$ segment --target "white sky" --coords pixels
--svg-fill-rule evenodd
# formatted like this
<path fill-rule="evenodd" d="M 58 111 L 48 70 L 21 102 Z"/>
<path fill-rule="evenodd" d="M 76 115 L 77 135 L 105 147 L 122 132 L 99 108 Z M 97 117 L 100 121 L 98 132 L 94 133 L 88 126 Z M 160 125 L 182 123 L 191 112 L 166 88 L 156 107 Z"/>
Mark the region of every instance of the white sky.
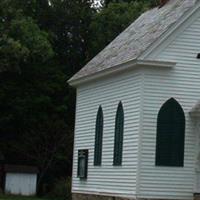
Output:
<path fill-rule="evenodd" d="M 95 4 L 96 8 L 97 7 L 101 6 L 100 1 L 101 0 L 94 0 Z"/>

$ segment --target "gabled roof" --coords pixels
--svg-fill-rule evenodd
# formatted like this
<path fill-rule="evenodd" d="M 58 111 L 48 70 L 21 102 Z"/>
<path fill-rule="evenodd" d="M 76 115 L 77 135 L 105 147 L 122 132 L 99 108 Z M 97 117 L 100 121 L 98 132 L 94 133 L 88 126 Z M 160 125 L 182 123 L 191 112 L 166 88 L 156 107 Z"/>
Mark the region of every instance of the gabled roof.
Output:
<path fill-rule="evenodd" d="M 115 39 L 103 50 L 88 63 L 77 73 L 68 81 L 75 81 L 79 79 L 113 67 L 130 61 L 136 59 L 143 53 L 174 24 L 179 21 L 184 14 L 191 8 L 193 7 L 198 0 L 171 0 L 161 8 L 155 8 L 148 11 L 143 14 Z"/>

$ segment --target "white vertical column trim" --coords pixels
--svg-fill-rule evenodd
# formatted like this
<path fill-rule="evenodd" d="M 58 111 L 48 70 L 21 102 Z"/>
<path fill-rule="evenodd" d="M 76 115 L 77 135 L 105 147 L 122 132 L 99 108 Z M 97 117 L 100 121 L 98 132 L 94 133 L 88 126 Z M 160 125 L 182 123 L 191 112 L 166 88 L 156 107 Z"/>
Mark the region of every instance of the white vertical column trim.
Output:
<path fill-rule="evenodd" d="M 140 95 L 140 105 L 139 122 L 139 131 L 138 135 L 139 133 L 138 142 L 138 149 L 137 166 L 136 183 L 136 200 L 137 198 L 137 197 L 140 193 L 140 174 L 141 162 L 142 146 L 142 142 L 143 126 L 143 114 L 144 98 L 144 83 L 145 85 L 144 74 L 145 76 L 143 69 L 141 71 L 141 78 Z"/>

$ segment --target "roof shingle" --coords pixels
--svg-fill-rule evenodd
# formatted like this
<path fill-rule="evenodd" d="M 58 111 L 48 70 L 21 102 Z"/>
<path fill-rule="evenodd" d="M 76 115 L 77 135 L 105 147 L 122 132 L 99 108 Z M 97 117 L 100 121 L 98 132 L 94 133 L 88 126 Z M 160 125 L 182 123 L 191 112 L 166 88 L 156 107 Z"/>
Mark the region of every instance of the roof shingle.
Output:
<path fill-rule="evenodd" d="M 186 13 L 190 8 L 194 6 L 197 0 L 170 0 L 167 4 L 160 8 L 155 8 L 148 11 L 143 14 L 117 37 L 104 49 L 96 56 L 89 62 L 77 73 L 69 81 L 73 81 L 86 76 L 91 75 L 104 70 L 129 61 L 136 59 L 152 44 L 164 33 Z"/>

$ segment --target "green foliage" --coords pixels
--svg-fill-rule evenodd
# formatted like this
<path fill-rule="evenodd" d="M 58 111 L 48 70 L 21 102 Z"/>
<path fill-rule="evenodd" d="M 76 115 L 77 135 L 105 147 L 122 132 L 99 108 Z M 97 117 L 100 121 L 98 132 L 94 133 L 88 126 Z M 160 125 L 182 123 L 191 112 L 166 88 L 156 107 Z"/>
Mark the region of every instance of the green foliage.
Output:
<path fill-rule="evenodd" d="M 27 7 L 27 3 L 34 4 L 37 9 L 40 1 L 34 0 L 26 1 L 2 0 L 0 3 L 0 11 L 1 15 L 0 20 L 0 67 L 2 72 L 0 74 L 0 109 L 1 113 L 0 120 L 0 135 L 1 133 L 0 149 L 5 156 L 7 163 L 22 164 L 32 164 L 38 166 L 40 171 L 39 178 L 39 186 L 47 181 L 53 182 L 53 180 L 47 180 L 46 175 L 51 179 L 71 174 L 72 141 L 74 110 L 74 91 L 69 89 L 66 82 L 68 78 L 72 74 L 71 70 L 66 70 L 68 63 L 65 61 L 61 66 L 58 54 L 55 50 L 54 34 L 50 28 L 47 32 L 48 27 L 42 27 L 43 17 L 39 23 L 40 18 L 36 15 L 37 11 L 31 9 L 32 5 Z M 62 173 L 55 172 L 58 168 L 62 170 Z M 52 21 L 53 24 L 56 28 L 56 21 Z M 65 28 L 61 26 L 61 31 Z M 64 47 L 67 48 L 67 43 Z"/>
<path fill-rule="evenodd" d="M 86 62 L 86 51 L 90 35 L 91 35 L 88 29 L 89 25 L 90 25 L 93 14 L 95 11 L 91 7 L 91 1 L 87 0 L 78 1 L 66 0 L 60 1 L 62 0 L 52 0 L 51 2 L 52 6 L 50 12 L 49 18 L 50 24 L 48 24 L 48 28 L 52 34 L 52 39 L 57 58 L 61 64 L 65 64 L 67 69 L 67 73 L 71 75 L 81 68 Z"/>
<path fill-rule="evenodd" d="M 13 70 L 19 70 L 19 66 L 21 62 L 26 60 L 28 56 L 29 52 L 29 50 L 25 47 L 18 41 L 16 41 L 12 38 L 8 37 L 8 36 L 3 34 L 1 38 L 0 36 L 0 56 L 1 54 L 0 61 L 0 71 Z"/>
<path fill-rule="evenodd" d="M 70 200 L 72 199 L 71 194 L 71 178 L 67 178 L 67 179 L 62 178 L 55 181 L 55 183 L 52 190 L 51 191 L 51 192 L 46 196 L 52 199 L 63 200 Z"/>
<path fill-rule="evenodd" d="M 2 136 L 1 145 L 1 149 L 9 161 L 20 164 L 33 164 L 39 167 L 40 170 L 39 183 L 44 181 L 41 180 L 47 175 L 49 170 L 52 170 L 56 166 L 65 163 L 68 167 L 63 169 L 64 174 L 71 173 L 71 168 L 69 162 L 71 161 L 72 149 L 72 131 L 73 117 L 70 118 L 71 113 L 69 113 L 70 109 L 73 109 L 73 105 L 69 108 L 67 97 L 71 95 L 67 91 L 65 74 L 54 66 L 47 65 L 41 66 L 36 65 L 22 70 L 21 73 L 13 73 L 9 72 L 0 74 L 0 82 L 1 86 L 0 93 L 0 108 L 1 112 L 0 125 L 0 132 Z M 50 175 L 53 176 L 54 172 Z"/>
<path fill-rule="evenodd" d="M 37 24 L 35 24 L 33 20 L 30 18 L 24 18 L 26 19 L 13 20 L 11 21 L 9 35 L 13 38 L 21 43 L 28 51 L 29 52 L 28 57 L 28 62 L 35 63 L 42 63 L 46 61 L 52 57 L 53 55 L 53 51 L 50 43 L 48 39 L 48 34 L 45 32 L 40 30 L 40 29 Z"/>
<path fill-rule="evenodd" d="M 32 63 L 32 64 L 45 62 L 53 56 L 53 50 L 51 45 L 48 39 L 48 34 L 40 29 L 38 25 L 34 21 L 32 18 L 23 16 L 20 9 L 16 10 L 15 7 L 14 1 L 7 1 L 3 0 L 0 4 L 0 13 L 2 13 L 0 20 L 0 55 L 1 53 L 0 61 L 1 71 L 6 69 L 13 70 L 19 69 L 23 65 Z"/>

